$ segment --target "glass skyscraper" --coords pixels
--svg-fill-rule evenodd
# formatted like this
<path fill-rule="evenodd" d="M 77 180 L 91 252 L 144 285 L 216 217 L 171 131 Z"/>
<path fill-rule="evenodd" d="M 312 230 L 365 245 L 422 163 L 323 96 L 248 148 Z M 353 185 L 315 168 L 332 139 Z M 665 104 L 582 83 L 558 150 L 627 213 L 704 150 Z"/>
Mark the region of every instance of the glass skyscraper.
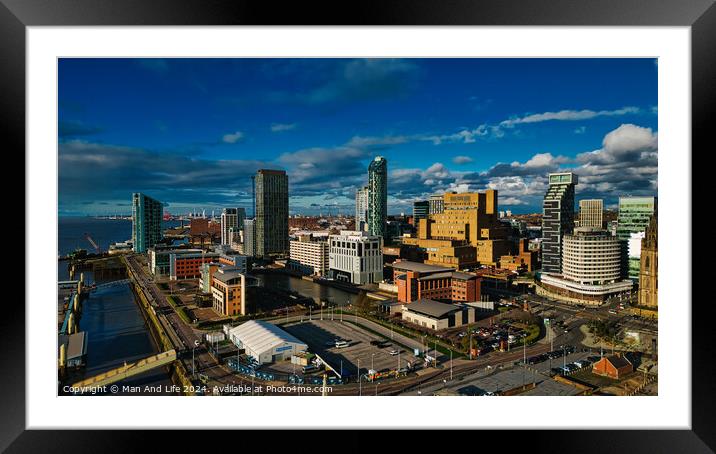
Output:
<path fill-rule="evenodd" d="M 620 240 L 629 240 L 631 233 L 640 233 L 645 231 L 653 214 L 657 211 L 657 197 L 619 197 L 619 207 L 617 229 L 617 235 Z"/>
<path fill-rule="evenodd" d="M 617 238 L 627 244 L 629 260 L 629 277 L 633 279 L 638 279 L 640 270 L 641 242 L 651 218 L 657 211 L 657 197 L 649 196 L 651 197 L 619 197 L 619 209 L 617 223 Z"/>
<path fill-rule="evenodd" d="M 387 186 L 388 182 L 387 167 L 387 160 L 379 155 L 370 164 L 368 168 L 368 188 L 369 192 L 368 215 L 368 231 L 370 235 L 379 236 L 387 240 Z"/>
<path fill-rule="evenodd" d="M 262 169 L 257 172 L 255 179 L 256 215 L 255 219 L 256 225 L 256 248 L 255 255 L 260 257 L 272 255 L 287 255 L 289 250 L 288 237 L 288 218 L 289 214 L 288 201 L 288 177 L 285 171 Z"/>
<path fill-rule="evenodd" d="M 133 251 L 141 253 L 146 252 L 148 248 L 152 247 L 158 243 L 162 237 L 162 229 L 163 204 L 160 202 L 141 193 L 134 193 L 132 197 L 132 233 Z"/>
<path fill-rule="evenodd" d="M 542 258 L 542 272 L 548 273 L 561 274 L 562 270 L 562 242 L 565 234 L 571 234 L 574 228 L 575 196 L 575 187 L 578 182 L 578 178 L 576 174 L 568 172 L 549 174 L 549 187 L 543 201 L 542 238 L 541 250 Z"/>

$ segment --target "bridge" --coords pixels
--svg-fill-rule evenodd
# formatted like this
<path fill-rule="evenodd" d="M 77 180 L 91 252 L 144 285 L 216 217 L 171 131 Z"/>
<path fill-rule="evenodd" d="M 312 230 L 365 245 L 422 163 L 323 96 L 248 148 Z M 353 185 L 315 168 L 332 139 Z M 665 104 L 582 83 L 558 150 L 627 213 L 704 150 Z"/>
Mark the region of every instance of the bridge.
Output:
<path fill-rule="evenodd" d="M 71 386 L 76 389 L 85 389 L 91 387 L 105 386 L 171 363 L 176 360 L 176 351 L 172 349 L 140 360 L 133 363 L 125 364 L 117 368 L 102 373 L 75 383 Z"/>

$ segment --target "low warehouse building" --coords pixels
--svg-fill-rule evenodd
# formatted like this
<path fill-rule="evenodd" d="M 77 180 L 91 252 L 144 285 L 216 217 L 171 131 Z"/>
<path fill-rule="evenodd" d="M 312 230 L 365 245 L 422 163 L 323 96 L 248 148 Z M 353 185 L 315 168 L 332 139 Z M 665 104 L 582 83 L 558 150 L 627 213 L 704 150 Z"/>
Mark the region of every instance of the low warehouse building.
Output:
<path fill-rule="evenodd" d="M 257 320 L 253 320 L 244 323 L 236 327 L 229 329 L 229 338 L 239 349 L 244 349 L 246 354 L 252 357 L 260 364 L 275 362 L 290 359 L 292 355 L 307 351 L 308 346 L 297 338 L 273 324 L 263 321 Z"/>
<path fill-rule="evenodd" d="M 476 309 L 467 305 L 459 304 L 448 304 L 426 299 L 422 299 L 403 306 L 402 320 L 435 330 L 440 330 L 469 324 L 476 322 Z"/>

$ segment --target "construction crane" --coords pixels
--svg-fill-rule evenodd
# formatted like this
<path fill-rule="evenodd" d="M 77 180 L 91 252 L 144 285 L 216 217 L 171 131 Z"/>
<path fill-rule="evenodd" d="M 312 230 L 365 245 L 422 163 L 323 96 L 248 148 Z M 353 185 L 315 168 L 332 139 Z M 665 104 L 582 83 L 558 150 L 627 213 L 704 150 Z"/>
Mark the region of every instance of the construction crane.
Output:
<path fill-rule="evenodd" d="M 84 234 L 86 240 L 87 239 L 94 248 L 96 253 L 99 254 L 101 253 L 100 247 L 97 244 L 91 237 L 88 233 L 87 233 Z"/>

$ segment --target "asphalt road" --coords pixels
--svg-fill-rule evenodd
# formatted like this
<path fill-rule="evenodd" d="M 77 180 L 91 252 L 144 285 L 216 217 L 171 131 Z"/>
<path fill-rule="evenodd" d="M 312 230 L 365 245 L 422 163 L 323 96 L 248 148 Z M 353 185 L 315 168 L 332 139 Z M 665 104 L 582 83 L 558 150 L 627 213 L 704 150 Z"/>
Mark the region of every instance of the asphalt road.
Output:
<path fill-rule="evenodd" d="M 551 349 L 550 342 L 541 342 L 527 347 L 524 351 L 522 347 L 516 347 L 508 352 L 492 352 L 473 361 L 462 359 L 452 361 L 452 369 L 449 359 L 443 355 L 439 358 L 440 368 L 431 368 L 422 372 L 420 376 L 412 375 L 404 378 L 375 383 L 353 383 L 346 385 L 332 387 L 331 395 L 388 395 L 409 394 L 428 387 L 441 386 L 444 380 L 457 379 L 480 371 L 493 370 L 501 365 L 509 365 L 522 360 L 524 356 L 528 357 L 547 352 Z M 194 342 L 201 339 L 202 332 L 189 327 L 174 310 L 162 292 L 154 282 L 147 269 L 138 256 L 128 256 L 127 261 L 138 278 L 138 283 L 157 312 L 163 314 L 168 324 L 167 331 L 175 343 L 175 347 L 188 372 L 192 373 L 192 349 Z M 536 300 L 531 303 L 533 311 L 538 312 L 550 311 L 561 315 L 570 331 L 566 333 L 559 331 L 551 343 L 555 349 L 562 345 L 574 345 L 580 350 L 582 337 L 579 326 L 591 319 L 598 318 L 614 320 L 623 319 L 623 315 L 608 314 L 609 307 L 594 309 L 583 309 L 546 300 Z M 238 376 L 216 362 L 202 345 L 195 349 L 195 358 L 196 374 L 204 374 L 209 377 L 209 385 L 246 385 L 252 383 L 250 378 Z M 359 317 L 357 322 L 388 338 L 400 336 L 383 326 Z M 308 317 L 300 315 L 270 320 L 275 323 L 306 321 Z M 411 347 L 421 347 L 420 341 L 401 336 L 400 342 Z M 312 314 L 312 319 L 318 319 L 321 314 Z M 299 393 L 288 392 L 281 395 L 295 395 Z M 326 310 L 323 317 L 328 318 Z M 355 317 L 344 315 L 351 318 L 355 321 Z"/>

